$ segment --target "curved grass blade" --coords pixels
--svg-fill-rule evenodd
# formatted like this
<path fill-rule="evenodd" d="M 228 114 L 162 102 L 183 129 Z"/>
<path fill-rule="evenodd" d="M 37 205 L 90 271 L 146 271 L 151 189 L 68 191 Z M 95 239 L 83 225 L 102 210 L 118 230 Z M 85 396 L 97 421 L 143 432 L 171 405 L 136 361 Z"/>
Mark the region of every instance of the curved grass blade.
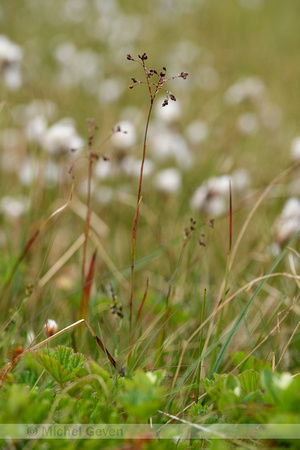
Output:
<path fill-rule="evenodd" d="M 251 305 L 261 290 L 266 281 L 267 281 L 268 277 L 266 277 L 260 284 L 255 291 L 253 295 L 238 317 L 233 327 L 229 333 L 218 355 L 210 373 L 209 378 L 211 379 L 214 372 L 217 372 L 219 369 L 225 354 L 232 340 L 237 332 Z M 292 245 L 299 235 L 300 231 L 299 230 L 288 244 L 282 251 L 266 275 L 270 275 L 275 269 L 279 263 L 285 255 L 289 249 L 288 247 Z"/>

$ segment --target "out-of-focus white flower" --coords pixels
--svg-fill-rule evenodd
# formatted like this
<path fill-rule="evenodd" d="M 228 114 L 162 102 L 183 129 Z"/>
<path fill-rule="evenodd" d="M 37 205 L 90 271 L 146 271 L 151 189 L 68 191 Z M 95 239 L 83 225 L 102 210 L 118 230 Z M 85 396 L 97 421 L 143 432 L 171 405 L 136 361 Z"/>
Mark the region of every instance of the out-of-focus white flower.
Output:
<path fill-rule="evenodd" d="M 136 143 L 136 133 L 135 128 L 132 122 L 124 120 L 120 122 L 115 126 L 120 128 L 121 131 L 114 133 L 112 137 L 111 138 L 111 142 L 114 147 L 118 150 L 124 151 L 129 149 L 133 147 Z"/>
<path fill-rule="evenodd" d="M 228 209 L 229 187 L 229 183 L 231 182 L 232 191 L 238 199 L 242 198 L 245 196 L 250 185 L 250 177 L 248 172 L 244 169 L 238 169 L 230 175 L 223 175 L 219 177 L 212 177 L 205 181 L 201 186 L 197 188 L 192 197 L 190 203 L 191 208 L 195 211 L 202 211 L 212 216 L 217 217 L 223 214 Z"/>
<path fill-rule="evenodd" d="M 181 105 L 179 100 L 173 102 L 170 98 L 167 106 L 166 104 L 163 108 L 162 103 L 158 102 L 156 103 L 155 108 L 155 117 L 161 121 L 167 124 L 170 124 L 175 123 L 180 119 L 182 112 L 182 110 Z"/>
<path fill-rule="evenodd" d="M 239 168 L 232 172 L 230 179 L 231 178 L 232 187 L 235 193 L 237 193 L 240 198 L 246 195 L 251 184 L 251 177 L 249 173 L 246 169 L 242 168 Z"/>
<path fill-rule="evenodd" d="M 44 331 L 47 337 L 51 337 L 52 336 L 57 332 L 58 328 L 58 326 L 55 320 L 49 319 L 48 319 L 44 326 Z"/>
<path fill-rule="evenodd" d="M 63 86 L 67 88 L 81 85 L 85 90 L 91 93 L 96 93 L 99 79 L 102 75 L 100 60 L 101 59 L 97 53 L 90 49 L 86 49 L 78 50 L 72 42 L 63 42 L 56 47 L 54 54 L 56 60 L 60 67 L 60 71 L 58 75 L 58 82 Z"/>
<path fill-rule="evenodd" d="M 187 126 L 185 130 L 185 134 L 190 142 L 195 145 L 200 144 L 207 138 L 209 131 L 208 124 L 201 120 L 195 120 Z"/>
<path fill-rule="evenodd" d="M 39 163 L 31 161 L 28 159 L 26 159 L 21 166 L 19 171 L 18 172 L 18 176 L 20 181 L 24 186 L 28 186 L 32 184 L 36 179 L 38 175 L 39 171 L 38 164 Z"/>
<path fill-rule="evenodd" d="M 252 135 L 254 134 L 258 131 L 259 127 L 259 123 L 258 118 L 255 113 L 247 112 L 249 113 L 244 113 L 239 116 L 237 122 L 237 127 L 240 132 L 247 135 Z"/>
<path fill-rule="evenodd" d="M 225 93 L 225 100 L 230 104 L 238 104 L 245 100 L 249 100 L 253 102 L 256 102 L 262 99 L 265 94 L 265 86 L 262 80 L 258 77 L 249 77 L 244 79 L 238 80 L 236 83 L 229 87 Z"/>
<path fill-rule="evenodd" d="M 107 79 L 100 82 L 100 84 L 98 92 L 98 98 L 100 102 L 107 103 L 111 103 L 117 101 L 120 97 L 124 91 L 124 84 L 121 78 L 116 77 L 112 77 Z"/>
<path fill-rule="evenodd" d="M 6 218 L 10 219 L 14 219 L 18 218 L 23 215 L 27 208 L 26 201 L 25 199 L 21 198 L 16 198 L 9 196 L 5 196 L 1 198 L 0 203 L 0 211 L 4 214 Z"/>
<path fill-rule="evenodd" d="M 293 378 L 291 374 L 287 372 L 285 372 L 276 377 L 274 377 L 274 384 L 282 390 L 284 390 L 288 388 L 292 382 L 293 380 Z"/>
<path fill-rule="evenodd" d="M 45 150 L 52 155 L 57 155 L 77 150 L 77 151 L 82 149 L 84 145 L 84 141 L 77 133 L 74 123 L 73 119 L 66 118 L 52 125 L 44 134 L 42 141 L 42 145 Z"/>
<path fill-rule="evenodd" d="M 150 143 L 151 149 L 151 155 L 156 159 L 160 161 L 175 160 L 177 164 L 180 168 L 186 169 L 190 168 L 193 162 L 193 157 L 189 150 L 187 143 L 183 136 L 180 134 L 167 129 L 159 129 L 159 127 L 155 130 L 152 128 Z"/>
<path fill-rule="evenodd" d="M 60 176 L 60 167 L 52 161 L 47 161 L 44 166 L 37 161 L 33 161 L 26 159 L 20 168 L 18 172 L 18 176 L 20 181 L 22 185 L 28 186 L 32 184 L 36 181 L 39 176 L 43 176 L 43 184 L 45 188 L 52 188 L 58 184 Z M 41 170 L 43 172 L 41 175 Z"/>
<path fill-rule="evenodd" d="M 153 180 L 153 184 L 155 188 L 162 192 L 169 194 L 174 194 L 178 192 L 181 188 L 182 184 L 182 179 L 180 171 L 176 168 L 169 168 L 161 171 L 156 174 Z"/>
<path fill-rule="evenodd" d="M 3 35 L 0 35 L 0 72 L 8 89 L 13 90 L 17 90 L 22 84 L 22 77 L 20 65 L 22 59 L 23 53 L 21 47 L 15 44 L 9 40 L 7 36 Z"/>
<path fill-rule="evenodd" d="M 299 161 L 300 159 L 300 136 L 294 139 L 291 144 L 290 151 L 291 157 L 293 161 Z"/>
<path fill-rule="evenodd" d="M 116 166 L 114 164 L 111 160 L 106 160 L 100 159 L 96 164 L 94 168 L 94 173 L 97 178 L 101 180 L 107 179 L 109 178 L 113 178 L 119 171 L 116 170 Z"/>
<path fill-rule="evenodd" d="M 25 127 L 30 124 L 30 122 L 38 117 L 46 122 L 55 120 L 57 113 L 57 107 L 55 103 L 49 100 L 43 100 L 37 99 L 27 104 L 22 104 L 15 106 L 12 110 L 12 115 L 14 120 L 17 124 Z"/>
<path fill-rule="evenodd" d="M 152 385 L 156 385 L 155 384 L 157 380 L 157 375 L 155 373 L 148 371 L 146 372 L 146 376 L 149 380 Z"/>
<path fill-rule="evenodd" d="M 141 166 L 142 161 L 141 160 L 137 160 L 133 157 L 132 156 L 128 156 L 123 159 L 121 163 L 122 169 L 125 173 L 126 175 L 137 178 L 140 176 Z M 150 160 L 146 158 L 144 162 L 143 171 L 143 176 L 146 177 L 150 175 L 153 172 L 154 168 L 154 163 Z"/>
<path fill-rule="evenodd" d="M 275 241 L 281 246 L 285 244 L 292 239 L 292 238 L 300 229 L 300 201 L 297 197 L 292 197 L 287 200 L 280 215 L 276 220 L 274 226 L 274 237 Z"/>
<path fill-rule="evenodd" d="M 47 121 L 45 117 L 41 115 L 37 115 L 29 121 L 26 127 L 25 132 L 27 137 L 30 142 L 35 142 L 39 144 L 41 144 L 44 134 L 47 128 Z"/>
<path fill-rule="evenodd" d="M 289 219 L 295 217 L 300 217 L 300 201 L 298 198 L 294 197 L 293 197 L 286 201 L 283 209 L 281 213 L 281 217 L 284 219 Z"/>

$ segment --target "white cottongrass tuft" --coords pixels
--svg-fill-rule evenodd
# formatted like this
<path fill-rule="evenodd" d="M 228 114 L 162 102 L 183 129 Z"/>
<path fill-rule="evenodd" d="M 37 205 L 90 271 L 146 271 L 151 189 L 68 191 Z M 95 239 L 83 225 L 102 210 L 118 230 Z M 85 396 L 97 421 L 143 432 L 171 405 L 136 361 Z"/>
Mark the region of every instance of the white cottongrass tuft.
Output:
<path fill-rule="evenodd" d="M 82 149 L 84 145 L 84 141 L 77 133 L 74 123 L 73 119 L 70 118 L 66 118 L 52 125 L 44 134 L 42 140 L 42 145 L 45 150 L 52 155 L 55 156 L 66 153 L 76 150 L 78 151 Z"/>
<path fill-rule="evenodd" d="M 114 163 L 110 160 L 105 160 L 101 159 L 95 164 L 94 169 L 94 176 L 100 180 L 104 180 L 106 179 L 113 178 L 117 173 L 118 175 L 119 171 Z"/>
<path fill-rule="evenodd" d="M 253 76 L 253 77 L 244 78 L 239 80 L 227 89 L 225 93 L 225 100 L 230 104 L 238 104 L 245 100 L 249 100 L 255 103 L 263 98 L 265 94 L 265 86 L 262 80 L 258 77 Z"/>
<path fill-rule="evenodd" d="M 188 169 L 192 166 L 193 160 L 193 156 L 190 151 L 185 138 L 181 134 L 168 129 L 162 129 L 159 127 L 152 127 L 150 142 L 151 154 L 155 159 L 159 161 L 163 161 L 174 160 L 179 167 L 183 169 Z"/>
<path fill-rule="evenodd" d="M 111 77 L 106 79 L 101 82 L 98 91 L 98 97 L 99 101 L 106 104 L 111 103 L 118 101 L 125 89 L 125 87 L 124 83 L 121 78 L 117 77 Z"/>
<path fill-rule="evenodd" d="M 18 177 L 22 185 L 27 186 L 32 184 L 41 176 L 43 180 L 43 184 L 45 188 L 52 188 L 56 186 L 59 182 L 61 175 L 61 169 L 55 162 L 51 161 L 47 161 L 45 165 L 41 164 L 37 161 L 26 159 L 23 163 L 18 172 Z"/>
<path fill-rule="evenodd" d="M 194 145 L 198 145 L 205 141 L 208 136 L 209 132 L 209 128 L 206 122 L 205 122 L 201 120 L 195 120 L 188 125 L 185 130 L 185 134 L 188 140 Z"/>
<path fill-rule="evenodd" d="M 21 47 L 17 45 L 10 41 L 8 37 L 4 35 L 0 35 L 0 72 L 4 80 L 5 85 L 8 89 L 13 91 L 18 89 L 22 84 L 21 64 L 23 53 Z"/>
<path fill-rule="evenodd" d="M 181 188 L 182 184 L 182 179 L 181 172 L 176 168 L 170 168 L 159 171 L 155 176 L 153 180 L 153 184 L 156 189 L 164 193 L 169 194 L 174 194 L 178 192 Z"/>
<path fill-rule="evenodd" d="M 136 143 L 136 132 L 134 124 L 129 121 L 125 120 L 118 123 L 115 128 L 120 127 L 120 131 L 117 132 L 113 134 L 110 141 L 114 147 L 118 150 L 125 151 L 133 147 Z"/>
<path fill-rule="evenodd" d="M 208 179 L 199 187 L 195 191 L 190 201 L 191 210 L 204 212 L 213 217 L 217 217 L 223 214 L 228 210 L 229 188 L 229 182 L 231 182 L 232 191 L 235 193 L 236 198 L 241 199 L 246 195 L 250 186 L 250 174 L 244 169 L 238 169 L 230 175 L 224 175 L 217 177 L 212 177 Z"/>
<path fill-rule="evenodd" d="M 292 197 L 287 200 L 283 208 L 281 213 L 275 222 L 274 226 L 273 231 L 275 242 L 281 246 L 289 242 L 293 237 L 300 229 L 300 200 L 296 197 Z"/>
<path fill-rule="evenodd" d="M 293 161 L 299 161 L 300 159 L 300 136 L 297 136 L 292 142 L 290 148 L 290 154 Z"/>
<path fill-rule="evenodd" d="M 173 101 L 169 99 L 168 105 L 167 105 L 163 107 L 161 103 L 157 102 L 155 106 L 155 116 L 158 120 L 163 122 L 166 124 L 170 125 L 177 122 L 180 118 L 182 114 L 182 110 L 180 101 L 179 100 Z"/>
<path fill-rule="evenodd" d="M 8 219 L 16 219 L 20 217 L 26 212 L 27 208 L 27 203 L 25 199 L 23 198 L 17 198 L 10 196 L 5 196 L 1 198 L 0 203 L 0 212 Z"/>
<path fill-rule="evenodd" d="M 57 78 L 60 85 L 66 88 L 70 88 L 78 86 L 82 86 L 87 92 L 94 94 L 97 89 L 102 73 L 99 54 L 90 49 L 84 49 L 78 50 L 73 42 L 67 41 L 59 44 L 55 49 L 54 56 L 60 68 Z"/>
<path fill-rule="evenodd" d="M 122 169 L 125 174 L 131 177 L 138 178 L 140 177 L 141 168 L 142 160 L 140 159 L 138 160 L 131 156 L 126 156 L 128 157 L 123 158 L 121 164 Z M 146 158 L 145 158 L 144 162 L 143 171 L 143 177 L 147 177 L 148 176 L 153 172 L 154 168 L 154 163 L 150 160 Z"/>

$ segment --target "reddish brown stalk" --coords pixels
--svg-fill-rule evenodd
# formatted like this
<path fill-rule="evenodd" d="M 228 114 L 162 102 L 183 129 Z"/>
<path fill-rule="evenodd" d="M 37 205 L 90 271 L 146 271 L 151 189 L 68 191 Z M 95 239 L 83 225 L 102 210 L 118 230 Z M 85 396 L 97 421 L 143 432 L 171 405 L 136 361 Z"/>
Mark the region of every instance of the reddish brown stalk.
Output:
<path fill-rule="evenodd" d="M 95 268 L 96 255 L 97 251 L 96 249 L 93 254 L 89 269 L 84 286 L 83 287 L 83 294 L 81 302 L 79 309 L 79 319 L 83 318 L 87 318 L 86 317 L 88 311 L 88 308 L 93 280 Z"/>
<path fill-rule="evenodd" d="M 134 77 L 131 77 L 133 84 L 128 87 L 132 89 L 139 84 L 147 84 L 150 98 L 150 105 L 146 122 L 146 124 L 143 145 L 143 151 L 138 190 L 136 211 L 133 224 L 131 239 L 131 273 L 130 288 L 129 311 L 129 329 L 131 333 L 132 321 L 133 298 L 134 282 L 135 253 L 136 243 L 137 226 L 138 220 L 140 203 L 142 198 L 141 194 L 142 190 L 143 171 L 146 153 L 146 147 L 148 131 L 154 101 L 158 93 L 162 90 L 167 94 L 162 105 L 163 107 L 167 105 L 169 100 L 176 101 L 176 97 L 164 87 L 165 83 L 176 78 L 181 78 L 186 79 L 189 73 L 182 72 L 177 76 L 166 78 L 166 70 L 165 66 L 161 72 L 153 69 L 148 70 L 146 67 L 145 62 L 148 58 L 146 52 L 141 55 L 138 55 L 138 60 L 134 59 L 130 54 L 127 54 L 127 60 L 136 62 L 142 66 L 146 80 L 145 82 L 138 80 Z M 154 76 L 158 78 L 156 82 L 150 81 Z"/>
<path fill-rule="evenodd" d="M 130 352 L 128 356 L 128 361 L 130 361 L 132 352 L 132 348 L 135 342 L 135 335 L 137 326 L 141 313 L 143 307 L 147 296 L 149 283 L 149 276 L 147 276 L 146 282 L 146 286 L 142 301 L 141 302 L 137 315 L 133 332 L 132 337 L 130 343 Z"/>
<path fill-rule="evenodd" d="M 91 189 L 92 172 L 92 168 L 94 157 L 92 150 L 92 146 L 94 135 L 93 131 L 94 121 L 91 119 L 86 119 L 89 126 L 88 156 L 89 161 L 88 170 L 88 181 L 87 204 L 87 214 L 85 228 L 85 239 L 83 244 L 82 263 L 82 297 L 84 297 L 84 292 L 85 272 L 86 258 L 87 246 L 87 242 L 90 229 L 91 218 L 92 212 Z"/>
<path fill-rule="evenodd" d="M 143 148 L 142 160 L 140 173 L 138 193 L 137 200 L 137 204 L 136 211 L 133 223 L 132 233 L 131 240 L 131 268 L 130 289 L 129 312 L 129 320 L 130 330 L 131 332 L 132 317 L 133 295 L 134 274 L 135 260 L 136 237 L 139 212 L 140 204 L 142 199 L 141 194 L 142 189 L 143 171 L 146 153 L 146 147 L 148 131 L 151 114 L 154 100 L 151 96 L 151 101 L 147 119 L 145 130 Z"/>

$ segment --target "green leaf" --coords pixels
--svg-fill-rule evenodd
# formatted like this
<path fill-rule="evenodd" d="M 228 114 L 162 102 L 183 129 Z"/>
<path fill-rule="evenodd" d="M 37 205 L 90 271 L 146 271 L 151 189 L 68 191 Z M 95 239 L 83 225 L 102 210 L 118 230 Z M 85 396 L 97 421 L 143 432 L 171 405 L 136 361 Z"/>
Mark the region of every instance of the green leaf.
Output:
<path fill-rule="evenodd" d="M 271 370 L 271 364 L 268 362 L 263 361 L 256 358 L 252 355 L 248 358 L 246 353 L 242 351 L 241 351 L 230 354 L 229 357 L 235 366 L 235 367 L 239 365 L 246 357 L 246 361 L 238 368 L 239 373 L 242 373 L 243 371 L 252 369 L 260 373 L 264 368 L 270 368 Z"/>
<path fill-rule="evenodd" d="M 74 353 L 72 349 L 64 346 L 58 346 L 52 350 L 48 349 L 34 353 L 42 366 L 63 389 L 64 385 L 68 382 L 74 381 L 78 376 L 86 375 L 88 373 L 85 366 L 86 360 L 82 354 L 78 353 Z"/>
<path fill-rule="evenodd" d="M 42 366 L 63 389 L 66 383 L 75 379 L 74 374 L 70 373 L 57 359 L 53 357 L 42 352 L 36 352 L 36 356 L 39 362 Z"/>
<path fill-rule="evenodd" d="M 137 371 L 132 379 L 124 379 L 123 386 L 124 392 L 120 394 L 119 399 L 121 403 L 125 408 L 128 413 L 138 419 L 145 420 L 157 413 L 158 410 L 162 403 L 164 390 L 158 385 L 162 380 L 160 374 L 156 377 L 156 373 L 148 372 L 144 373 L 141 369 Z"/>
<path fill-rule="evenodd" d="M 240 383 L 243 394 L 246 395 L 257 390 L 260 384 L 259 375 L 259 373 L 254 370 L 247 370 L 238 376 Z"/>
<path fill-rule="evenodd" d="M 77 372 L 80 368 L 85 367 L 86 360 L 83 354 L 79 353 L 74 353 L 73 349 L 69 347 L 62 346 L 58 346 L 51 350 L 47 349 L 42 350 L 44 353 L 49 355 L 57 359 L 61 364 L 63 366 L 70 372 Z"/>

